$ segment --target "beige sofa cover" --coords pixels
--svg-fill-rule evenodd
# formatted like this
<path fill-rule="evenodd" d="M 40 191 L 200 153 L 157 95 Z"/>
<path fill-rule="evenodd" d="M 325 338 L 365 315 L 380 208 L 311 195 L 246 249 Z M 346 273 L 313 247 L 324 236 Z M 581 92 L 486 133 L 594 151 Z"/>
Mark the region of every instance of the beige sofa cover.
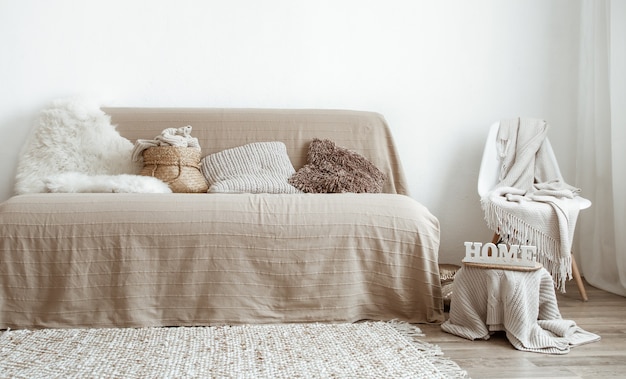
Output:
<path fill-rule="evenodd" d="M 397 319 L 415 323 L 444 321 L 438 268 L 439 222 L 424 206 L 408 196 L 401 166 L 385 119 L 374 112 L 302 110 L 104 108 L 122 135 L 130 139 L 152 138 L 165 128 L 191 125 L 203 148 L 203 155 L 250 142 L 284 141 L 296 170 L 305 163 L 308 143 L 314 138 L 327 138 L 364 155 L 388 175 L 385 194 L 35 194 L 16 196 L 0 204 L 0 328 L 181 326 L 221 324 L 299 322 L 352 322 L 364 319 L 385 320 Z"/>

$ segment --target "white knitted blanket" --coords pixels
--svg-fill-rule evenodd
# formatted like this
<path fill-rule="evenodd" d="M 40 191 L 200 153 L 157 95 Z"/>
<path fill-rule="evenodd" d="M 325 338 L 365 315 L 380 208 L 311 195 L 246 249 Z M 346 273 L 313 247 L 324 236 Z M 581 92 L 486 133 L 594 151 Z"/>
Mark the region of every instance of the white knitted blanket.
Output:
<path fill-rule="evenodd" d="M 552 278 L 545 268 L 529 272 L 478 268 L 465 266 L 456 273 L 449 317 L 441 326 L 442 330 L 468 339 L 489 339 L 492 332 L 505 331 L 507 338 L 517 350 L 551 354 L 567 354 L 572 347 L 600 340 L 600 336 L 586 331 L 576 325 L 574 321 L 561 319 Z"/>
<path fill-rule="evenodd" d="M 524 119 L 501 120 L 497 138 L 497 146 L 501 166 L 499 182 L 493 190 L 480 200 L 488 226 L 502 237 L 504 243 L 537 246 L 538 259 L 551 273 L 557 288 L 564 292 L 566 280 L 572 278 L 571 248 L 579 207 L 574 198 L 580 190 L 565 183 L 558 168 L 547 155 L 545 145 L 548 126 L 544 120 Z"/>

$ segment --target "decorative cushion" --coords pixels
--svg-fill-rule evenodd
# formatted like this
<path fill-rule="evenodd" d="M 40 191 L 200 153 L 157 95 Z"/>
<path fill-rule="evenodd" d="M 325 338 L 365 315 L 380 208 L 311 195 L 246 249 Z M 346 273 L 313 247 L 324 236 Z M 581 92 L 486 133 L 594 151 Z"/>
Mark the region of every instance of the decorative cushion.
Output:
<path fill-rule="evenodd" d="M 201 170 L 209 185 L 208 193 L 299 193 L 300 191 L 288 183 L 288 179 L 295 171 L 287 153 L 286 147 L 283 142 L 275 141 L 273 142 L 260 142 L 252 143 L 205 156 L 201 161 Z"/>
<path fill-rule="evenodd" d="M 304 192 L 321 193 L 341 193 L 348 192 L 361 193 L 365 192 L 374 193 L 381 193 L 386 177 L 382 172 L 366 158 L 357 153 L 342 147 L 338 147 L 333 141 L 327 140 L 314 139 L 310 144 L 307 156 L 307 164 L 289 178 L 289 183 Z"/>

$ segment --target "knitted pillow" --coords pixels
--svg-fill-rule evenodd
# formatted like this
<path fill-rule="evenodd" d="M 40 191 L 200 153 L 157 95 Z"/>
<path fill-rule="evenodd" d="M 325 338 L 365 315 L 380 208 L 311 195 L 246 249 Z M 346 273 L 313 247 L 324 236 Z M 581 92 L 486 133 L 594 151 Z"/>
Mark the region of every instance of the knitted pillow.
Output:
<path fill-rule="evenodd" d="M 201 170 L 209 184 L 208 192 L 229 193 L 299 193 L 300 191 L 288 183 L 288 179 L 295 171 L 287 153 L 285 143 L 277 142 L 262 142 L 252 143 L 205 156 L 201 161 Z"/>
<path fill-rule="evenodd" d="M 376 193 L 382 192 L 385 176 L 380 170 L 367 159 L 361 155 L 342 147 L 338 147 L 333 141 L 327 139 L 321 140 L 316 138 L 310 143 L 307 158 L 308 163 L 289 178 L 289 183 L 304 192 L 321 193 L 339 193 L 348 192 L 361 193 L 365 192 Z"/>

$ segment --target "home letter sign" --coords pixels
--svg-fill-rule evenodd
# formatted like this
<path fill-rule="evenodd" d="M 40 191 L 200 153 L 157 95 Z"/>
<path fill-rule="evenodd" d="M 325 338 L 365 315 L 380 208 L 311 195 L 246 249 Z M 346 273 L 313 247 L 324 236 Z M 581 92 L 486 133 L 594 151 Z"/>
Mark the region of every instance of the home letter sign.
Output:
<path fill-rule="evenodd" d="M 509 247 L 505 244 L 500 244 L 496 245 L 492 243 L 483 244 L 478 242 L 465 242 L 465 257 L 462 262 L 485 263 L 483 264 L 510 266 L 534 267 L 536 263 L 536 258 L 537 250 L 536 246 L 516 245 L 512 245 Z"/>

